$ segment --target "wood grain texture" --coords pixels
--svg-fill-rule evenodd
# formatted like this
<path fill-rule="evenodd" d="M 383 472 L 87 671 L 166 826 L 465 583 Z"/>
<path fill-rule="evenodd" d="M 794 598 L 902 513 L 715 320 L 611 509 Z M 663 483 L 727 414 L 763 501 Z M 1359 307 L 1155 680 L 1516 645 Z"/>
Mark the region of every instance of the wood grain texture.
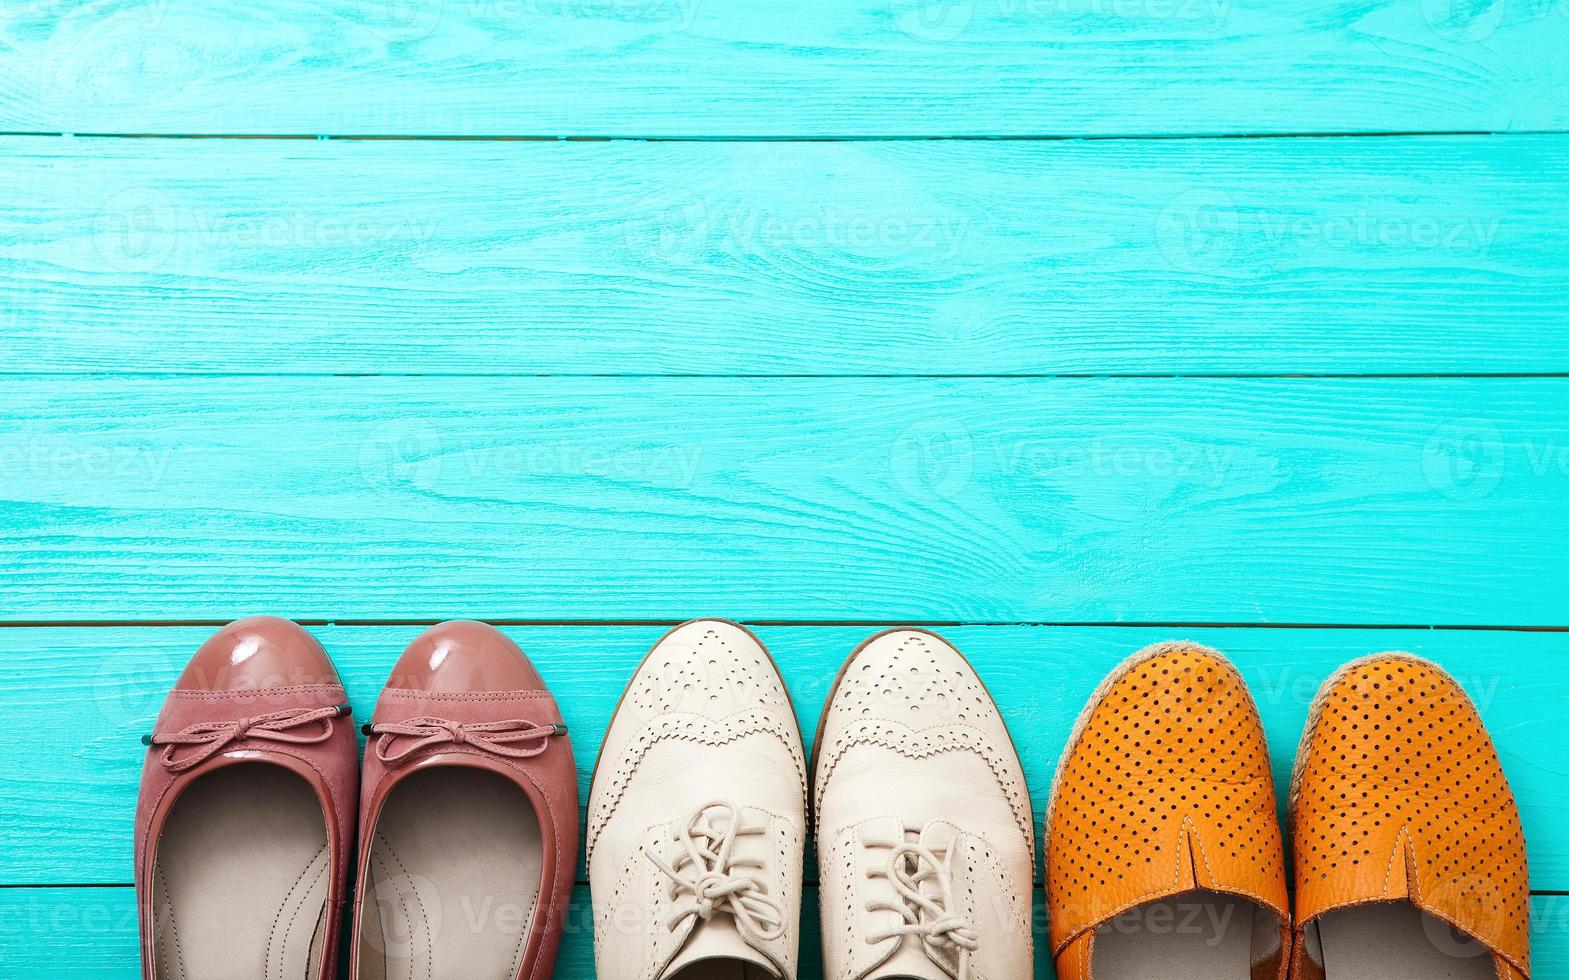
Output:
<path fill-rule="evenodd" d="M 87 4 L 21 4 L 0 22 L 0 130 L 33 132 L 613 136 L 953 136 L 1545 130 L 1569 125 L 1569 19 L 1555 0 L 1450 3 L 1445 0 L 1361 0 L 1329 6 L 1307 0 L 487 0 L 280 0 L 260 6 L 229 0 L 96 0 Z"/>
<path fill-rule="evenodd" d="M 87 975 L 99 980 L 138 980 L 135 898 L 132 889 L 64 887 L 0 890 L 0 959 L 15 976 L 38 980 L 79 980 Z M 1532 947 L 1534 976 L 1556 977 L 1569 968 L 1569 900 L 1561 896 L 1534 896 L 1532 900 Z M 593 977 L 593 925 L 588 889 L 580 885 L 574 892 L 555 974 L 559 980 L 586 980 Z M 822 980 L 816 886 L 807 886 L 803 896 L 800 980 Z M 1054 975 L 1049 958 L 1041 894 L 1036 890 L 1034 924 L 1037 980 L 1050 980 Z"/>
<path fill-rule="evenodd" d="M 1468 688 L 1492 731 L 1524 816 L 1536 890 L 1569 891 L 1569 779 L 1561 747 L 1563 718 L 1569 707 L 1569 674 L 1542 668 L 1569 655 L 1569 634 L 1469 631 L 992 627 L 953 627 L 942 631 L 972 660 L 999 704 L 1021 754 L 1038 822 L 1045 808 L 1052 775 L 1075 718 L 1105 673 L 1140 646 L 1179 635 L 1215 646 L 1233 657 L 1254 693 L 1268 734 L 1282 800 L 1300 733 L 1318 685 L 1341 664 L 1374 651 L 1401 647 L 1440 662 Z M 8 814 L 0 824 L 0 885 L 130 882 L 131 828 L 145 735 L 175 677 L 210 630 L 187 627 L 17 628 L 0 631 L 7 661 L 5 691 L 12 732 L 28 732 L 26 744 L 0 754 L 0 799 Z M 664 627 L 516 627 L 506 630 L 528 651 L 559 699 L 573 738 L 584 800 L 601 738 L 626 682 Z M 759 627 L 759 633 L 783 669 L 809 743 L 833 678 L 844 657 L 872 631 L 864 627 Z M 368 717 L 396 656 L 420 627 L 315 627 L 343 676 L 357 717 Z"/>
<path fill-rule="evenodd" d="M 811 621 L 1120 622 L 1563 625 L 1569 539 L 1569 379 L 1196 380 L 409 378 L 113 378 L 60 376 L 0 382 L 9 426 L 0 444 L 6 561 L 0 564 L 0 619 L 12 622 L 223 620 L 248 607 L 313 620 L 680 620 L 695 610 L 748 619 Z"/>
<path fill-rule="evenodd" d="M 13 372 L 677 374 L 1293 374 L 1569 372 L 1569 136 L 1484 138 L 731 144 L 198 141 L 14 138 L 0 140 L 0 329 L 0 369 Z"/>

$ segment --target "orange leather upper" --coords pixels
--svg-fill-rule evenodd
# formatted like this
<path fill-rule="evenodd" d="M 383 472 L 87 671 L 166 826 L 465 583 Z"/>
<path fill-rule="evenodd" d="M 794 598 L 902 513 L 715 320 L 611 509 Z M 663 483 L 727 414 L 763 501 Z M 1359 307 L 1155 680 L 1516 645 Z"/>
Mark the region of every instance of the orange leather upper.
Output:
<path fill-rule="evenodd" d="M 1522 980 L 1529 975 L 1528 902 L 1525 843 L 1518 811 L 1495 750 L 1476 709 L 1461 687 L 1438 667 L 1404 654 L 1381 654 L 1346 666 L 1325 684 L 1316 701 L 1299 751 L 1291 801 L 1295 861 L 1297 978 L 1323 976 L 1306 949 L 1303 927 L 1330 910 L 1373 901 L 1407 900 L 1464 931 L 1494 952 L 1499 980 Z"/>
<path fill-rule="evenodd" d="M 1255 966 L 1254 978 L 1284 978 L 1289 931 L 1283 850 L 1265 736 L 1254 704 L 1237 670 L 1220 654 L 1192 643 L 1153 646 L 1135 655 L 1109 677 L 1087 707 L 1059 770 L 1048 818 L 1047 881 L 1051 942 L 1061 980 L 1089 980 L 1096 927 L 1141 904 L 1200 888 L 1246 896 L 1281 917 L 1280 947 Z"/>

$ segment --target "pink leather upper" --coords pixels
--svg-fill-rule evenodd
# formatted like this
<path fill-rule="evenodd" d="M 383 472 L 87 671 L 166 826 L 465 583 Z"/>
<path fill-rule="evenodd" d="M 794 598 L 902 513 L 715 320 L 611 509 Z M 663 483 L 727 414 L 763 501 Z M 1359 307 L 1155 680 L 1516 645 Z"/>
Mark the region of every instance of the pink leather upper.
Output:
<path fill-rule="evenodd" d="M 258 617 L 234 622 L 220 630 L 198 650 L 167 699 L 154 726 L 155 743 L 146 750 L 135 825 L 135 878 L 141 926 L 144 977 L 154 977 L 150 880 L 160 834 L 174 802 L 186 787 L 217 768 L 246 763 L 280 764 L 304 778 L 322 800 L 332 860 L 327 937 L 322 960 L 323 976 L 332 977 L 335 952 L 358 789 L 357 744 L 345 692 L 326 654 L 308 633 L 288 620 Z"/>
<path fill-rule="evenodd" d="M 413 642 L 399 661 L 381 694 L 370 727 L 382 730 L 369 734 L 363 763 L 360 814 L 360 866 L 357 879 L 363 888 L 377 815 L 388 794 L 405 776 L 432 766 L 475 765 L 501 774 L 515 782 L 533 803 L 547 848 L 539 893 L 543 914 L 535 918 L 518 974 L 519 980 L 544 980 L 551 976 L 574 882 L 579 832 L 578 784 L 574 759 L 559 707 L 528 660 L 503 634 L 484 624 L 458 621 L 435 626 Z M 350 977 L 359 976 L 359 948 L 355 942 Z"/>

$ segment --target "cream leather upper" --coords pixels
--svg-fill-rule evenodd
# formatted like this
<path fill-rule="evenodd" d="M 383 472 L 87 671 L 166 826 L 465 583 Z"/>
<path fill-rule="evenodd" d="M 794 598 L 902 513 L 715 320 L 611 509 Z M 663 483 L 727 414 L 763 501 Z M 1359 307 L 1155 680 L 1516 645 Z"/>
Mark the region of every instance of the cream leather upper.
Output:
<path fill-rule="evenodd" d="M 805 762 L 798 726 L 783 684 L 767 652 L 749 632 L 732 623 L 706 619 L 682 625 L 660 641 L 635 674 L 606 735 L 590 794 L 586 846 L 594 913 L 597 976 L 630 980 L 666 980 L 694 961 L 722 957 L 753 963 L 755 975 L 795 978 L 805 830 Z"/>
<path fill-rule="evenodd" d="M 873 637 L 849 658 L 827 706 L 815 757 L 814 777 L 826 977 L 830 980 L 879 980 L 893 976 L 930 980 L 1011 980 L 1032 976 L 1031 912 L 1033 859 L 1033 818 L 1022 769 L 998 710 L 968 662 L 942 638 L 919 630 L 894 630 Z"/>

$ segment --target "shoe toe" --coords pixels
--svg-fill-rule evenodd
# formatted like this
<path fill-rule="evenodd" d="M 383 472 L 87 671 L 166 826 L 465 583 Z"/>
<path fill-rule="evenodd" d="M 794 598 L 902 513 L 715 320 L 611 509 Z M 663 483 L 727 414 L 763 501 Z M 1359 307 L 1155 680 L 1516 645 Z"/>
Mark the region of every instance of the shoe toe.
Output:
<path fill-rule="evenodd" d="M 1351 663 L 1326 682 L 1315 702 L 1299 752 L 1291 799 L 1299 918 L 1306 921 L 1330 909 L 1360 902 L 1411 898 L 1521 963 L 1527 959 L 1528 894 L 1525 843 L 1518 810 L 1496 751 L 1478 711 L 1460 684 L 1437 666 L 1403 653 L 1388 653 Z"/>
<path fill-rule="evenodd" d="M 999 713 L 969 662 L 954 647 L 937 635 L 920 630 L 902 629 L 883 633 L 866 642 L 846 664 L 828 709 L 836 722 L 845 723 L 870 719 L 893 722 L 915 729 L 944 725 L 973 725 L 994 736 L 1004 731 Z"/>
<path fill-rule="evenodd" d="M 666 714 L 692 714 L 718 722 L 745 711 L 761 708 L 790 713 L 789 701 L 778 672 L 765 648 L 748 630 L 730 621 L 708 619 L 691 621 L 671 631 L 657 643 L 638 670 L 625 694 L 626 719 L 647 722 Z"/>
<path fill-rule="evenodd" d="M 394 667 L 386 686 L 437 693 L 491 692 L 546 690 L 545 685 L 539 673 L 518 646 L 498 629 L 485 623 L 454 619 L 431 627 L 410 643 Z"/>
<path fill-rule="evenodd" d="M 205 641 L 192 658 L 176 683 L 176 691 L 239 691 L 340 683 L 336 670 L 322 647 L 310 633 L 290 620 L 269 616 L 256 616 L 231 622 L 217 631 Z"/>
<path fill-rule="evenodd" d="M 1059 947 L 1117 910 L 1196 887 L 1249 895 L 1283 915 L 1286 908 L 1284 861 L 1268 750 L 1257 709 L 1240 674 L 1222 654 L 1194 643 L 1176 642 L 1145 648 L 1112 672 L 1095 693 L 1081 716 L 1058 771 L 1048 812 L 1048 888 L 1054 946 Z"/>

